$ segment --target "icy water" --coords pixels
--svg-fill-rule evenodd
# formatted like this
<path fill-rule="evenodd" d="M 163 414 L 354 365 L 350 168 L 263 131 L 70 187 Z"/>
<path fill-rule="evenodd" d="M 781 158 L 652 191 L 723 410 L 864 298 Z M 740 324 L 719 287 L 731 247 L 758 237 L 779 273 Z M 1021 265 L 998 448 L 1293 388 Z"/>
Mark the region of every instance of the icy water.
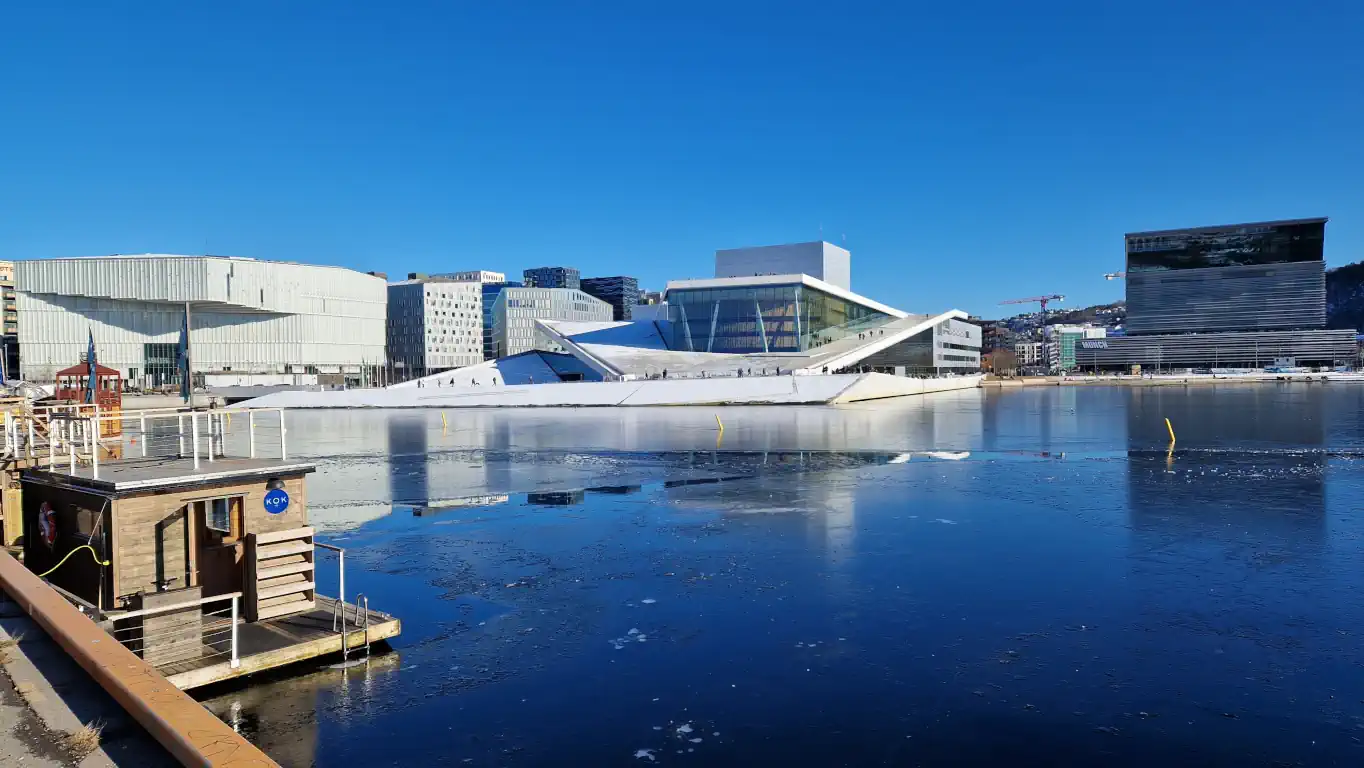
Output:
<path fill-rule="evenodd" d="M 327 539 L 347 548 L 347 590 L 402 618 L 404 634 L 367 664 L 337 671 L 319 665 L 204 694 L 207 705 L 287 766 L 384 765 L 1364 765 L 1364 548 L 1364 386 L 1278 384 L 1189 389 L 1061 388 L 953 393 L 852 407 L 458 412 L 404 412 L 291 413 L 290 450 L 320 463 L 309 489 L 310 514 Z M 1173 422 L 1179 441 L 1170 453 L 1164 418 Z"/>

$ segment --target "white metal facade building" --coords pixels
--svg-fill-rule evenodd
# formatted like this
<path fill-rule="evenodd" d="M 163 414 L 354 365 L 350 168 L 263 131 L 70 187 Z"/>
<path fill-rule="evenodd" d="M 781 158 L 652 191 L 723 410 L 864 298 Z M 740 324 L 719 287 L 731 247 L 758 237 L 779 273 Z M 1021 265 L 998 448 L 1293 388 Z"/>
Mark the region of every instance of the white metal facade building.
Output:
<path fill-rule="evenodd" d="M 388 308 L 387 341 L 388 357 L 398 378 L 407 379 L 483 362 L 482 283 L 443 278 L 425 278 L 388 284 Z"/>
<path fill-rule="evenodd" d="M 582 322 L 608 322 L 613 320 L 613 306 L 577 289 L 559 288 L 505 288 L 499 294 L 493 309 L 493 334 L 496 357 L 501 358 L 533 350 L 550 351 L 562 351 L 559 346 L 544 336 L 537 328 L 536 320 L 552 320 Z"/>
<path fill-rule="evenodd" d="M 191 361 L 194 372 L 255 374 L 360 373 L 364 366 L 383 366 L 387 293 L 384 279 L 344 268 L 227 257 L 147 254 L 20 261 L 15 264 L 22 378 L 32 381 L 51 381 L 56 371 L 82 362 L 92 332 L 99 363 L 119 370 L 128 381 L 149 386 L 164 385 L 173 373 L 186 304 L 191 305 Z"/>

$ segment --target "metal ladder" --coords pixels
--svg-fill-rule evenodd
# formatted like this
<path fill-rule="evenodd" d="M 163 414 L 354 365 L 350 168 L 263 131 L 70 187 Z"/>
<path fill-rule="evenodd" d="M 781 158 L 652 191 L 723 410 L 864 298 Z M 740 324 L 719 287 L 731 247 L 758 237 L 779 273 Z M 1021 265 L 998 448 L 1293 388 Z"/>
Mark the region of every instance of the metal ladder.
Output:
<path fill-rule="evenodd" d="M 364 629 L 364 649 L 366 661 L 370 658 L 369 619 L 368 597 L 361 592 L 355 599 L 355 615 L 351 626 Z M 342 640 L 343 663 L 349 659 L 349 635 L 346 624 L 345 604 L 338 599 L 334 602 L 332 615 L 333 621 L 333 631 L 340 631 Z"/>

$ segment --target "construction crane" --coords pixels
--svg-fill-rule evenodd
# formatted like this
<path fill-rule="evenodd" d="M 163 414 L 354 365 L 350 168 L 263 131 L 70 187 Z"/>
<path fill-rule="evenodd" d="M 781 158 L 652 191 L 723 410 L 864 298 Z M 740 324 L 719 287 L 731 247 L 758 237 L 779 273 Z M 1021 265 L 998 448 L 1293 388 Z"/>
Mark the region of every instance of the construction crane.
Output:
<path fill-rule="evenodd" d="M 1054 294 L 1052 295 L 1032 297 L 1001 301 L 1000 305 L 1017 304 L 1024 304 L 1036 302 L 1040 303 L 1041 311 L 1045 313 L 1049 301 L 1064 301 L 1064 295 Z"/>
<path fill-rule="evenodd" d="M 1127 273 L 1124 270 L 1119 272 L 1109 273 L 1104 274 L 1104 279 L 1110 281 L 1116 279 L 1125 279 Z"/>

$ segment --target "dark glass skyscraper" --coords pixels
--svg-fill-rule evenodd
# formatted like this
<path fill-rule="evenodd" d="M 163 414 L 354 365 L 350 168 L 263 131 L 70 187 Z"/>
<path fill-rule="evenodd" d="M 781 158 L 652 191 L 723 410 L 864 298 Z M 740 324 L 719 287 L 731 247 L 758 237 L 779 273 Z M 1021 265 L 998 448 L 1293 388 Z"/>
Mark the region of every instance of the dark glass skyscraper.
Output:
<path fill-rule="evenodd" d="M 1325 327 L 1325 275 L 1323 253 L 1325 218 L 1134 233 L 1125 236 L 1127 267 L 1127 331 L 1129 335 L 1262 330 L 1292 330 Z"/>
<path fill-rule="evenodd" d="M 566 267 L 540 267 L 523 270 L 523 278 L 525 287 L 580 289 L 580 272 L 576 268 Z"/>
<path fill-rule="evenodd" d="M 631 320 L 633 307 L 639 303 L 640 293 L 637 278 L 625 276 L 587 278 L 581 280 L 581 290 L 590 295 L 612 305 L 614 320 L 619 321 Z"/>

